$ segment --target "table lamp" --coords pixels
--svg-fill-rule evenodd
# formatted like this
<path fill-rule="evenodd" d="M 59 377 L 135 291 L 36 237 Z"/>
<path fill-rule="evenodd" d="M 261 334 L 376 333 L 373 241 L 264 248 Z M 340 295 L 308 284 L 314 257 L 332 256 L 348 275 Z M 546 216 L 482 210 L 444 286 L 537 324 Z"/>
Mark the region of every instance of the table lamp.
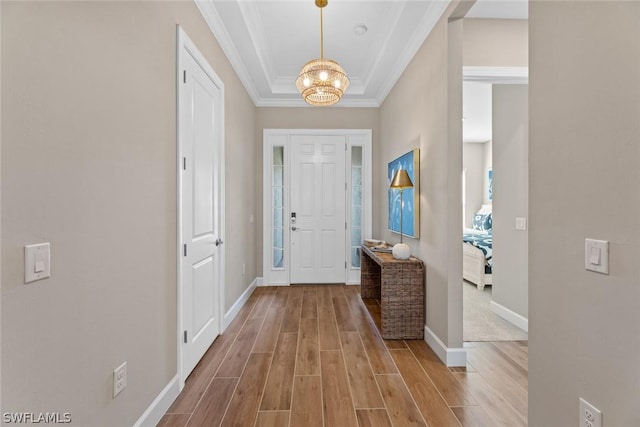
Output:
<path fill-rule="evenodd" d="M 400 189 L 400 242 L 393 247 L 392 252 L 393 258 L 404 260 L 410 258 L 410 248 L 407 244 L 403 244 L 403 190 L 406 188 L 412 188 L 413 184 L 406 170 L 401 169 L 396 172 L 391 183 L 390 188 Z"/>

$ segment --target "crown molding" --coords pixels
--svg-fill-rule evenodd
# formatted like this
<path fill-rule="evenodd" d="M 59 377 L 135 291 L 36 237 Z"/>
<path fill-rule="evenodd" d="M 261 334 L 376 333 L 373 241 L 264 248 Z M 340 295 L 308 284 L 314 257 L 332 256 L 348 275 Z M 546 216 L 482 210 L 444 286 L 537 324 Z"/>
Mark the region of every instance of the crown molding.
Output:
<path fill-rule="evenodd" d="M 256 106 L 260 97 L 247 69 L 245 68 L 244 64 L 227 31 L 214 5 L 212 0 L 193 0 L 207 23 L 212 33 L 224 52 L 253 102 Z"/>
<path fill-rule="evenodd" d="M 301 107 L 318 108 L 307 104 L 302 98 L 298 97 L 294 99 L 276 98 L 260 98 L 256 105 L 258 107 Z M 375 99 L 346 99 L 344 98 L 332 106 L 321 108 L 338 108 L 342 107 L 349 108 L 378 108 L 379 105 Z"/>
<path fill-rule="evenodd" d="M 528 67 L 506 67 L 472 66 L 463 66 L 463 81 L 470 81 L 501 84 L 528 84 Z"/>
<path fill-rule="evenodd" d="M 376 98 L 378 105 L 382 104 L 420 48 L 446 9 L 450 2 L 450 0 L 437 1 L 437 0 L 430 3 L 429 7 L 423 16 L 417 28 L 406 47 L 389 73 L 385 83 L 381 85 Z"/>
<path fill-rule="evenodd" d="M 252 43 L 256 48 L 255 53 L 264 75 L 270 86 L 274 80 L 275 73 L 273 64 L 270 60 L 269 50 L 269 46 L 266 42 L 267 39 L 264 33 L 264 28 L 262 19 L 259 14 L 255 3 L 238 1 L 238 8 L 244 20 L 247 24 L 247 30 Z"/>

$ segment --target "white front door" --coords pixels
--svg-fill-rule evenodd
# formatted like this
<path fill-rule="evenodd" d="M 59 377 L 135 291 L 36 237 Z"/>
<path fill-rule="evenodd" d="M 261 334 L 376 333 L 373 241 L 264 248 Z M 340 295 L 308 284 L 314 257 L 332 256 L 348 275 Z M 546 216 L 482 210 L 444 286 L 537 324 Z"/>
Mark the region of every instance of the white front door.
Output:
<path fill-rule="evenodd" d="M 342 136 L 318 135 L 293 135 L 289 146 L 291 151 L 290 210 L 289 218 L 285 218 L 291 230 L 290 246 L 291 260 L 290 283 L 344 283 L 346 279 L 346 255 L 345 251 L 346 225 L 345 204 L 346 200 L 345 163 L 346 137 Z"/>
<path fill-rule="evenodd" d="M 221 266 L 221 237 L 222 233 L 221 218 L 221 169 L 222 135 L 220 128 L 222 85 L 192 47 L 180 51 L 179 102 L 179 173 L 180 233 L 181 237 L 180 256 L 179 304 L 181 377 L 183 381 L 193 369 L 220 332 Z"/>

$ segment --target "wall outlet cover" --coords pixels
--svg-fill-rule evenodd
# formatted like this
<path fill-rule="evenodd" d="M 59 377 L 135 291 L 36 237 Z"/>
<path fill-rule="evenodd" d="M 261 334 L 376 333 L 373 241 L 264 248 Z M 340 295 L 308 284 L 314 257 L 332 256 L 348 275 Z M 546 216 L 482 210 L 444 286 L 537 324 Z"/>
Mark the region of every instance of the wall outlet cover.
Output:
<path fill-rule="evenodd" d="M 585 400 L 581 398 L 579 399 L 580 417 L 580 427 L 602 427 L 602 415 L 601 411 L 596 408 Z"/>
<path fill-rule="evenodd" d="M 125 361 L 118 367 L 113 371 L 113 398 L 123 391 L 127 384 L 127 365 Z"/>

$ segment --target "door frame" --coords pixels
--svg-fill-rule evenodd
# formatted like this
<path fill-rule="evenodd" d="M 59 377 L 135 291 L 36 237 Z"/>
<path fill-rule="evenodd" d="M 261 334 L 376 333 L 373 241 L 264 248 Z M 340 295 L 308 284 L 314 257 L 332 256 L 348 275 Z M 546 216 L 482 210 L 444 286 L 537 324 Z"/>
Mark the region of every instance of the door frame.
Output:
<path fill-rule="evenodd" d="M 182 231 L 183 219 L 182 192 L 182 130 L 180 124 L 180 116 L 182 112 L 180 108 L 180 99 L 184 96 L 183 83 L 183 73 L 185 60 L 188 55 L 195 60 L 213 82 L 219 90 L 218 94 L 215 99 L 214 111 L 215 111 L 214 119 L 216 139 L 219 145 L 218 150 L 217 165 L 213 166 L 217 172 L 218 184 L 217 188 L 218 198 L 217 214 L 219 219 L 220 238 L 224 240 L 225 232 L 225 169 L 224 155 L 225 151 L 224 110 L 224 84 L 202 54 L 181 27 L 177 24 L 176 79 L 176 179 L 177 201 L 177 234 L 176 245 L 177 275 L 176 279 L 177 311 L 177 328 L 176 332 L 177 346 L 177 366 L 179 389 L 183 389 L 187 375 L 183 372 L 183 363 L 182 284 L 182 277 L 183 239 Z M 224 279 L 225 275 L 225 246 L 221 244 L 218 248 L 218 317 L 220 335 L 224 331 L 225 297 Z"/>
<path fill-rule="evenodd" d="M 491 84 L 529 84 L 529 67 L 510 67 L 488 66 L 463 66 L 462 83 L 467 82 L 477 82 Z M 524 330 L 528 331 L 528 319 L 525 319 L 515 313 L 511 317 L 510 313 L 495 310 L 495 305 L 492 300 L 491 310 L 509 322 L 519 327 Z M 463 299 L 459 299 L 460 309 L 459 322 L 461 335 L 462 338 L 464 335 L 463 316 L 464 312 Z M 459 227 L 456 236 L 458 241 L 462 241 L 463 227 Z M 464 171 L 461 157 L 459 166 L 461 171 Z M 463 286 L 463 281 L 460 281 L 456 286 Z M 460 189 L 460 199 L 462 199 L 462 186 Z M 462 251 L 462 244 L 459 249 Z M 463 264 L 459 266 L 463 269 Z M 491 289 L 495 289 L 494 284 Z"/>
<path fill-rule="evenodd" d="M 363 181 L 365 185 L 363 193 L 363 215 L 362 238 L 370 238 L 372 233 L 372 129 L 263 129 L 263 283 L 267 285 L 286 286 L 290 284 L 289 252 L 290 248 L 290 235 L 291 231 L 288 225 L 288 218 L 290 211 L 289 191 L 285 191 L 283 195 L 286 224 L 283 224 L 285 232 L 283 237 L 284 255 L 283 269 L 276 269 L 271 267 L 272 239 L 272 192 L 271 173 L 273 161 L 273 147 L 284 146 L 284 169 L 283 188 L 290 188 L 289 176 L 290 166 L 289 145 L 293 135 L 344 136 L 346 140 L 346 154 L 345 158 L 346 178 L 346 183 L 351 189 L 351 174 L 348 169 L 351 165 L 351 146 L 361 146 L 363 150 Z M 350 214 L 351 204 L 350 197 L 345 204 L 347 228 L 345 243 L 345 262 L 349 257 L 350 250 L 351 220 Z M 348 265 L 345 271 L 345 284 L 360 284 L 359 274 L 354 274 L 355 270 L 359 270 Z"/>

